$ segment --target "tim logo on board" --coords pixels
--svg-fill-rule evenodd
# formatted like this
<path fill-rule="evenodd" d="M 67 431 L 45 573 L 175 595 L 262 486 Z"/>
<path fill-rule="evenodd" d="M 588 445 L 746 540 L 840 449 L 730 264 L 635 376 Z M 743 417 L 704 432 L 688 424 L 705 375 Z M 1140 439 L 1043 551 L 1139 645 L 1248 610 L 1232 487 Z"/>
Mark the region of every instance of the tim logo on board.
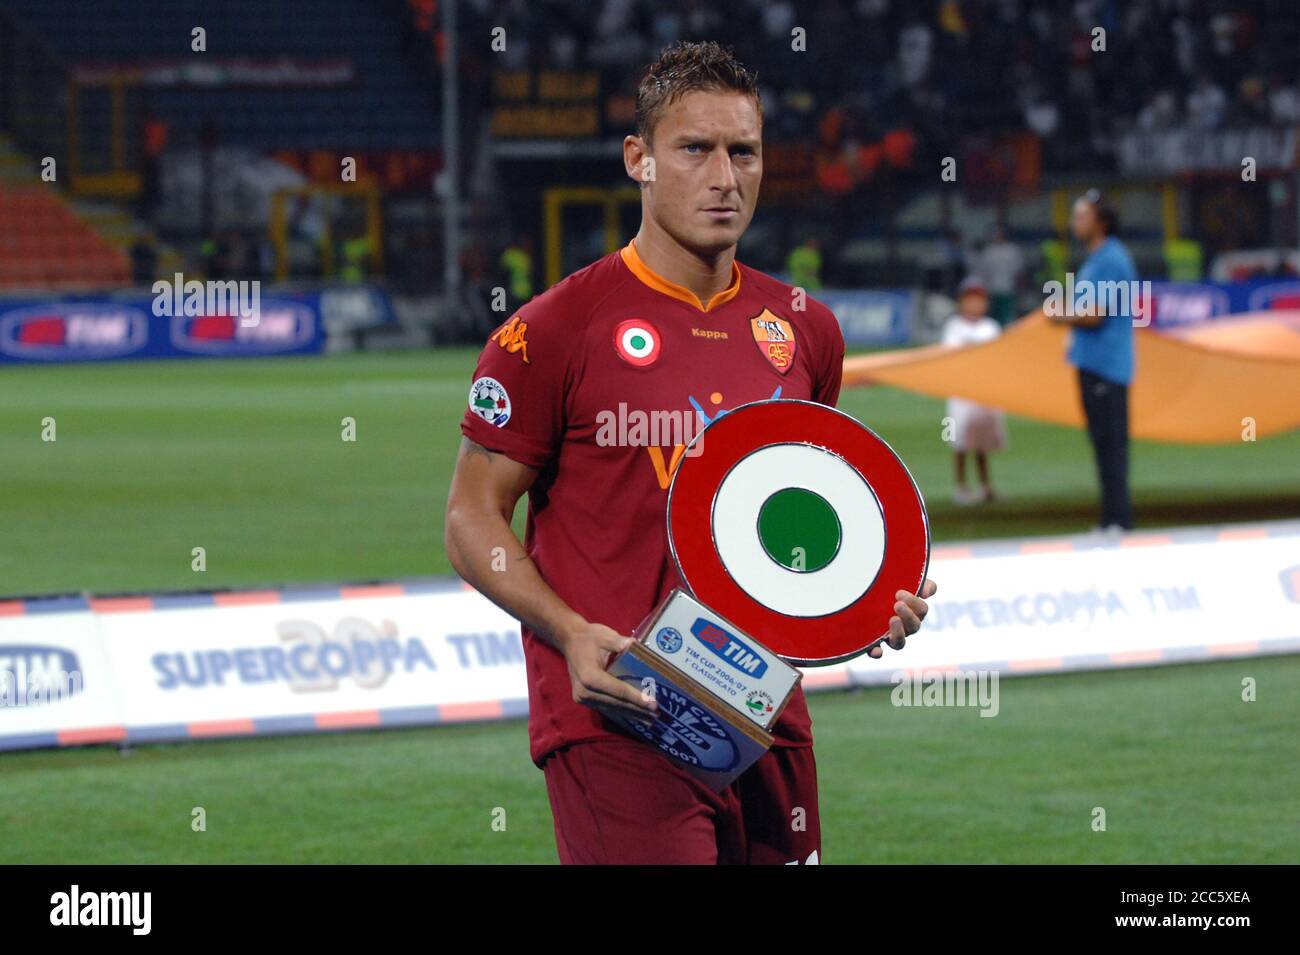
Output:
<path fill-rule="evenodd" d="M 147 345 L 149 316 L 141 309 L 109 303 L 55 303 L 16 309 L 0 315 L 0 352 L 10 357 L 35 361 L 54 361 L 99 360 L 123 357 L 141 350 Z"/>
<path fill-rule="evenodd" d="M 61 648 L 39 645 L 0 645 L 0 709 L 11 707 L 27 707 L 54 703 L 78 694 L 85 688 L 76 653 Z"/>
<path fill-rule="evenodd" d="M 1300 564 L 1280 571 L 1280 581 L 1284 594 L 1289 601 L 1300 604 Z"/>
<path fill-rule="evenodd" d="M 691 629 L 692 633 L 715 654 L 736 669 L 756 679 L 761 679 L 767 671 L 767 662 L 743 641 L 714 623 L 703 618 L 697 618 Z"/>
<path fill-rule="evenodd" d="M 238 314 L 174 315 L 171 319 L 171 342 L 177 350 L 188 353 L 220 356 L 271 354 L 295 350 L 311 344 L 316 334 L 316 316 L 312 309 L 292 301 L 282 299 L 261 302 L 259 322 L 245 326 Z"/>

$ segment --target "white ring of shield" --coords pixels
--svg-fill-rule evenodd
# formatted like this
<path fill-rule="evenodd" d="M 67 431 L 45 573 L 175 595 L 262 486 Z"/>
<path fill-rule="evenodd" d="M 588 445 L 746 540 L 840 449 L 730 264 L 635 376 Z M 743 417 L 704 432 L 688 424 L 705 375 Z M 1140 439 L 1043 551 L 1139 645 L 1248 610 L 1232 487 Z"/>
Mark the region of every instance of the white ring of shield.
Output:
<path fill-rule="evenodd" d="M 621 343 L 624 350 L 630 355 L 636 358 L 644 358 L 654 350 L 655 342 L 655 335 L 646 326 L 633 326 L 623 331 Z M 644 337 L 648 343 L 643 349 L 637 349 L 631 344 L 630 339 L 638 334 Z"/>
<path fill-rule="evenodd" d="M 813 445 L 784 443 L 766 446 L 747 455 L 729 470 L 715 492 L 711 519 L 713 543 L 726 572 L 748 596 L 771 610 L 793 617 L 818 617 L 837 613 L 857 601 L 873 585 L 884 560 L 886 534 L 882 510 L 877 496 L 861 474 L 834 452 Z M 758 515 L 763 504 L 773 493 L 789 487 L 803 487 L 821 496 L 832 507 L 841 524 L 841 546 L 831 562 L 814 571 L 794 571 L 779 564 L 768 555 L 758 534 Z"/>

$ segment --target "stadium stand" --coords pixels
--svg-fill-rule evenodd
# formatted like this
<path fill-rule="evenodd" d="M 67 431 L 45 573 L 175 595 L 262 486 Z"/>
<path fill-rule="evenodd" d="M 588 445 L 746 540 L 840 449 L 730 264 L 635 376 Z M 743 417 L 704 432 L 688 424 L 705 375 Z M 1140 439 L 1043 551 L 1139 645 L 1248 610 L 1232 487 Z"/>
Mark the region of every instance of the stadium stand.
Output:
<path fill-rule="evenodd" d="M 386 3 L 357 3 L 352 0 L 285 0 L 270 5 L 253 0 L 229 0 L 218 5 L 192 0 L 99 0 L 91 5 L 77 0 L 6 0 L 4 6 L 21 26 L 40 36 L 62 60 L 84 68 L 117 64 L 142 66 L 175 62 L 189 52 L 191 32 L 198 25 L 206 30 L 207 56 L 218 62 L 236 58 L 267 63 L 295 60 L 303 64 L 338 64 L 348 81 L 324 89 L 179 86 L 153 90 L 152 107 L 182 138 L 198 136 L 205 119 L 220 118 L 222 139 L 268 150 L 301 146 L 346 147 L 357 150 L 415 148 L 437 145 L 439 128 L 433 120 L 437 91 L 402 54 L 402 32 Z"/>
<path fill-rule="evenodd" d="M 127 284 L 129 267 L 126 255 L 108 241 L 70 207 L 57 190 L 39 179 L 30 160 L 18 153 L 7 139 L 0 135 L 0 289 L 48 288 L 63 290 L 116 286 Z"/>
<path fill-rule="evenodd" d="M 743 251 L 750 264 L 775 273 L 805 236 L 820 238 L 829 284 L 944 287 L 982 260 L 985 243 L 1001 230 L 1025 255 L 1024 281 L 1070 265 L 1060 210 L 1069 192 L 1105 180 L 1118 185 L 1127 238 L 1144 276 L 1175 278 L 1181 249 L 1197 274 L 1225 251 L 1288 244 L 1291 225 L 1261 191 L 1230 217 L 1220 211 L 1228 201 L 1211 179 L 1182 183 L 1177 203 L 1165 192 L 1183 171 L 1138 176 L 1122 167 L 1125 138 L 1190 130 L 1203 139 L 1293 129 L 1300 120 L 1300 11 L 1261 0 L 1164 0 L 1127 4 L 1112 0 L 864 0 L 794 4 L 788 0 L 600 0 L 590 3 L 460 0 L 458 16 L 462 35 L 486 39 L 458 45 L 461 122 L 463 267 L 471 282 L 501 284 L 500 253 L 526 239 L 545 251 L 536 181 L 615 188 L 622 173 L 607 158 L 617 152 L 642 64 L 672 40 L 709 37 L 733 45 L 742 60 L 758 65 L 765 110 L 765 197 Z M 0 122 L 31 157 L 72 152 L 61 109 L 46 109 L 71 86 L 80 89 L 77 138 L 84 175 L 95 174 L 143 217 L 127 233 L 156 229 L 196 267 L 232 227 L 250 248 L 296 242 L 271 238 L 267 196 L 232 212 L 195 188 L 205 148 L 241 150 L 242 180 L 263 178 L 257 161 L 278 162 L 313 186 L 338 169 L 338 156 L 372 153 L 387 171 L 402 169 L 403 204 L 386 180 L 380 253 L 389 280 L 419 294 L 441 294 L 440 201 L 432 177 L 440 167 L 441 9 L 436 0 L 286 0 L 269 8 L 255 0 L 233 0 L 215 7 L 196 0 L 0 0 L 0 46 L 8 23 L 35 49 L 7 47 L 12 94 L 0 97 Z M 601 124 L 589 165 L 550 160 L 497 133 L 497 79 L 545 71 L 598 76 Z M 342 254 L 310 249 L 355 231 L 352 220 L 318 203 L 288 226 L 301 229 L 291 275 L 329 275 Z M 250 85 L 220 74 L 240 64 L 279 77 Z M 935 171 L 947 156 L 959 161 L 962 175 L 950 188 L 937 186 Z M 604 249 L 597 236 L 575 238 L 573 255 L 589 258 Z M 191 30 L 207 30 L 201 70 L 189 54 Z M 806 58 L 791 55 L 792 30 L 810 37 Z M 105 84 L 123 74 L 131 81 L 115 105 Z M 335 216 L 325 240 L 315 222 L 323 214 Z M 508 42 L 498 51 L 486 41 L 499 28 Z M 167 171 L 166 193 L 148 170 Z M 515 165 L 497 151 L 514 148 Z M 113 179 L 124 170 L 142 181 Z"/>

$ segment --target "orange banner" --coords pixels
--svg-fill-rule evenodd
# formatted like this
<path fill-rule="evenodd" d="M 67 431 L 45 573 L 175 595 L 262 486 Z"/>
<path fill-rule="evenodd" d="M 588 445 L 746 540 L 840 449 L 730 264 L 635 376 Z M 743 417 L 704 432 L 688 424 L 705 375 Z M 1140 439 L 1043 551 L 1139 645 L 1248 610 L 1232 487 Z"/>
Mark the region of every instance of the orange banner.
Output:
<path fill-rule="evenodd" d="M 1130 397 L 1131 432 L 1134 437 L 1179 443 L 1208 444 L 1241 441 L 1253 425 L 1255 437 L 1263 437 L 1300 427 L 1300 311 L 1278 311 L 1218 320 L 1170 333 L 1145 328 L 1135 329 L 1136 371 Z M 961 348 L 935 345 L 849 358 L 844 361 L 844 386 L 885 384 L 937 397 L 960 397 L 1033 419 L 1080 427 L 1084 424 L 1075 371 L 1065 360 L 1068 329 L 1049 322 L 1039 309 L 1009 326 L 1001 337 L 989 343 Z"/>

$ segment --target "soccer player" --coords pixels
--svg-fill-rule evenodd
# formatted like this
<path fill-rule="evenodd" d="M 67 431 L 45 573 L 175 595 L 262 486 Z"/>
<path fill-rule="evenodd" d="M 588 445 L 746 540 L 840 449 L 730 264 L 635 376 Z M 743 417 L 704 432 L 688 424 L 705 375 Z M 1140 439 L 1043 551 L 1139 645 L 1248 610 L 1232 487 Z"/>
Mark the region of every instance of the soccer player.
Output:
<path fill-rule="evenodd" d="M 642 189 L 642 221 L 635 239 L 531 300 L 490 336 L 475 371 L 447 513 L 445 547 L 460 576 L 521 622 L 529 688 L 530 756 L 544 771 L 562 863 L 816 863 L 821 852 L 811 720 L 801 690 L 774 726 L 775 746 L 728 788 L 716 794 L 649 745 L 618 732 L 592 705 L 622 708 L 651 720 L 657 704 L 605 671 L 610 658 L 630 644 L 629 634 L 680 580 L 669 553 L 665 521 L 667 490 L 690 434 L 651 441 L 645 428 L 610 429 L 603 424 L 651 415 L 704 424 L 740 404 L 777 397 L 835 404 L 840 390 L 844 344 L 832 312 L 787 285 L 735 262 L 736 245 L 753 216 L 762 174 L 761 105 L 754 76 L 717 43 L 680 43 L 665 50 L 638 88 L 635 134 L 624 139 L 624 168 Z M 927 580 L 920 596 L 898 591 L 888 642 L 896 650 L 919 628 L 935 585 Z M 509 526 L 516 502 L 529 493 L 528 525 L 522 545 Z"/>

